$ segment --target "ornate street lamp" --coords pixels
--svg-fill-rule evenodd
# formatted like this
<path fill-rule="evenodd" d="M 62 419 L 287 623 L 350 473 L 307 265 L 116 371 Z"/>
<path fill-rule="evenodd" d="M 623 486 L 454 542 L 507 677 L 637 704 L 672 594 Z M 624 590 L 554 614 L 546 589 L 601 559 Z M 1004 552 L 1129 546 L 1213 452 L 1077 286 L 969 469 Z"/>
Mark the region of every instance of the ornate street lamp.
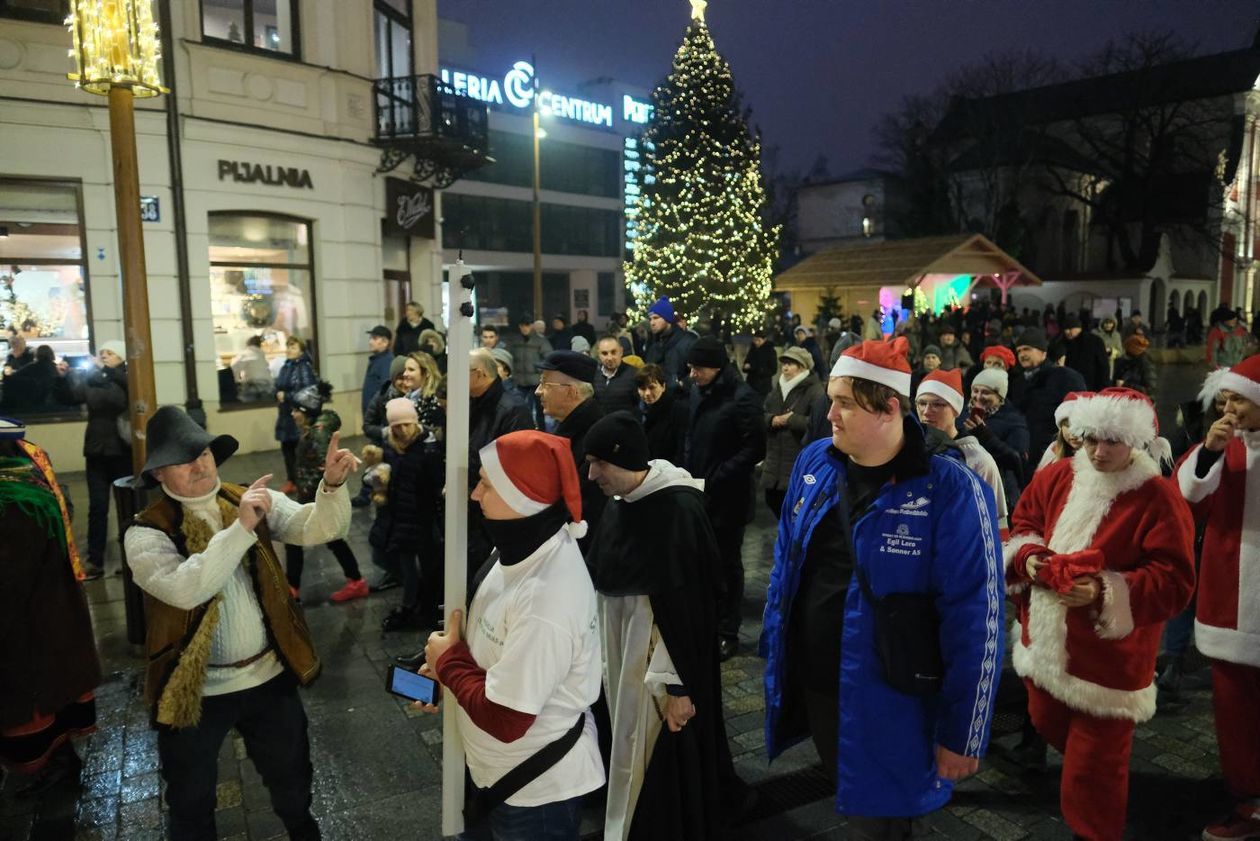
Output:
<path fill-rule="evenodd" d="M 161 85 L 158 28 L 153 19 L 150 0 L 72 0 L 66 22 L 74 43 L 69 55 L 75 60 L 76 70 L 67 76 L 85 91 L 108 97 L 117 225 L 127 353 L 129 410 L 132 430 L 133 474 L 138 477 L 146 458 L 145 423 L 156 407 L 146 272 L 141 218 L 133 100 L 170 92 Z"/>

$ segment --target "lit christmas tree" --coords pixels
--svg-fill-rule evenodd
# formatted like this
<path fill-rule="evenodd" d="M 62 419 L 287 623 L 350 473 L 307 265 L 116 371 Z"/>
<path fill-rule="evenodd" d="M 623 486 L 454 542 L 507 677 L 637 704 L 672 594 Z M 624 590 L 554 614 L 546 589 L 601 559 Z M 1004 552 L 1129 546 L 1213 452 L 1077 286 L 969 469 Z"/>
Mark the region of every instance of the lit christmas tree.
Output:
<path fill-rule="evenodd" d="M 761 148 L 740 113 L 730 68 L 717 51 L 704 19 L 705 0 L 692 0 L 692 20 L 666 79 L 652 93 L 653 112 L 640 144 L 642 161 L 637 175 L 639 196 L 633 215 L 636 233 L 626 278 L 641 313 L 658 297 L 668 296 L 676 311 L 693 321 L 717 311 L 731 330 L 750 330 L 764 325 L 780 228 L 765 222 L 766 191 L 760 166 Z"/>

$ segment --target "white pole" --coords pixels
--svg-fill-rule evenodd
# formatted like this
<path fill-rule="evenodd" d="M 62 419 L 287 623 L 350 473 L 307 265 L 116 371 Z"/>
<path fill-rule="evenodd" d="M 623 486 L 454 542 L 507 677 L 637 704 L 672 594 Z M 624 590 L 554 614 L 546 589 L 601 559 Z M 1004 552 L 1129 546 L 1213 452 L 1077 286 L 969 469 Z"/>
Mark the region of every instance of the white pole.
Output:
<path fill-rule="evenodd" d="M 471 291 L 460 284 L 466 270 L 461 257 L 450 270 L 448 292 L 450 307 L 447 341 L 448 361 L 447 388 L 445 534 L 445 618 L 449 624 L 452 609 L 466 609 L 469 409 L 469 354 L 472 348 L 472 316 Z M 443 836 L 455 836 L 464 830 L 463 818 L 465 754 L 457 728 L 453 697 L 447 695 L 443 699 L 442 829 Z"/>

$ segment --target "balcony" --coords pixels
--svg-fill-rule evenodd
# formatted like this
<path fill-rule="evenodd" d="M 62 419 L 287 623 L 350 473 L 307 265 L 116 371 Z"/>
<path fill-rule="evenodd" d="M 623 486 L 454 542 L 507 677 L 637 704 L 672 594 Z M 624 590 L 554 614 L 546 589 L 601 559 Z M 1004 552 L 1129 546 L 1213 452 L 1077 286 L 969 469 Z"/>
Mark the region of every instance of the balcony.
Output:
<path fill-rule="evenodd" d="M 488 153 L 488 108 L 483 102 L 457 92 L 434 75 L 413 76 L 377 79 L 374 84 L 375 142 L 384 148 L 378 173 L 392 171 L 410 157 L 415 160 L 413 181 L 430 182 L 437 189 L 445 188 L 468 172 L 493 162 Z"/>

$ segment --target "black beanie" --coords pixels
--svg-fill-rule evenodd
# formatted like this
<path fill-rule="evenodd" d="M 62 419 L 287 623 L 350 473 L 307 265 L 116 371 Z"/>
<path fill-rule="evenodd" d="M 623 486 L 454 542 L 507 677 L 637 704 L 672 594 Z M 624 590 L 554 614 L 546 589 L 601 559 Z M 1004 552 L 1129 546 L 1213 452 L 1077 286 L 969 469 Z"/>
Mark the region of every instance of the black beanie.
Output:
<path fill-rule="evenodd" d="M 621 410 L 605 416 L 591 426 L 584 439 L 584 446 L 586 454 L 619 467 L 633 471 L 647 470 L 649 455 L 647 439 L 641 424 L 629 411 Z"/>
<path fill-rule="evenodd" d="M 719 340 L 709 336 L 699 338 L 692 344 L 687 356 L 687 363 L 700 367 L 721 369 L 725 367 L 729 361 L 724 344 Z"/>
<path fill-rule="evenodd" d="M 1048 351 L 1048 344 L 1046 335 L 1041 328 L 1031 327 L 1024 330 L 1018 337 L 1015 342 L 1017 348 L 1021 346 L 1028 346 L 1043 351 Z"/>

